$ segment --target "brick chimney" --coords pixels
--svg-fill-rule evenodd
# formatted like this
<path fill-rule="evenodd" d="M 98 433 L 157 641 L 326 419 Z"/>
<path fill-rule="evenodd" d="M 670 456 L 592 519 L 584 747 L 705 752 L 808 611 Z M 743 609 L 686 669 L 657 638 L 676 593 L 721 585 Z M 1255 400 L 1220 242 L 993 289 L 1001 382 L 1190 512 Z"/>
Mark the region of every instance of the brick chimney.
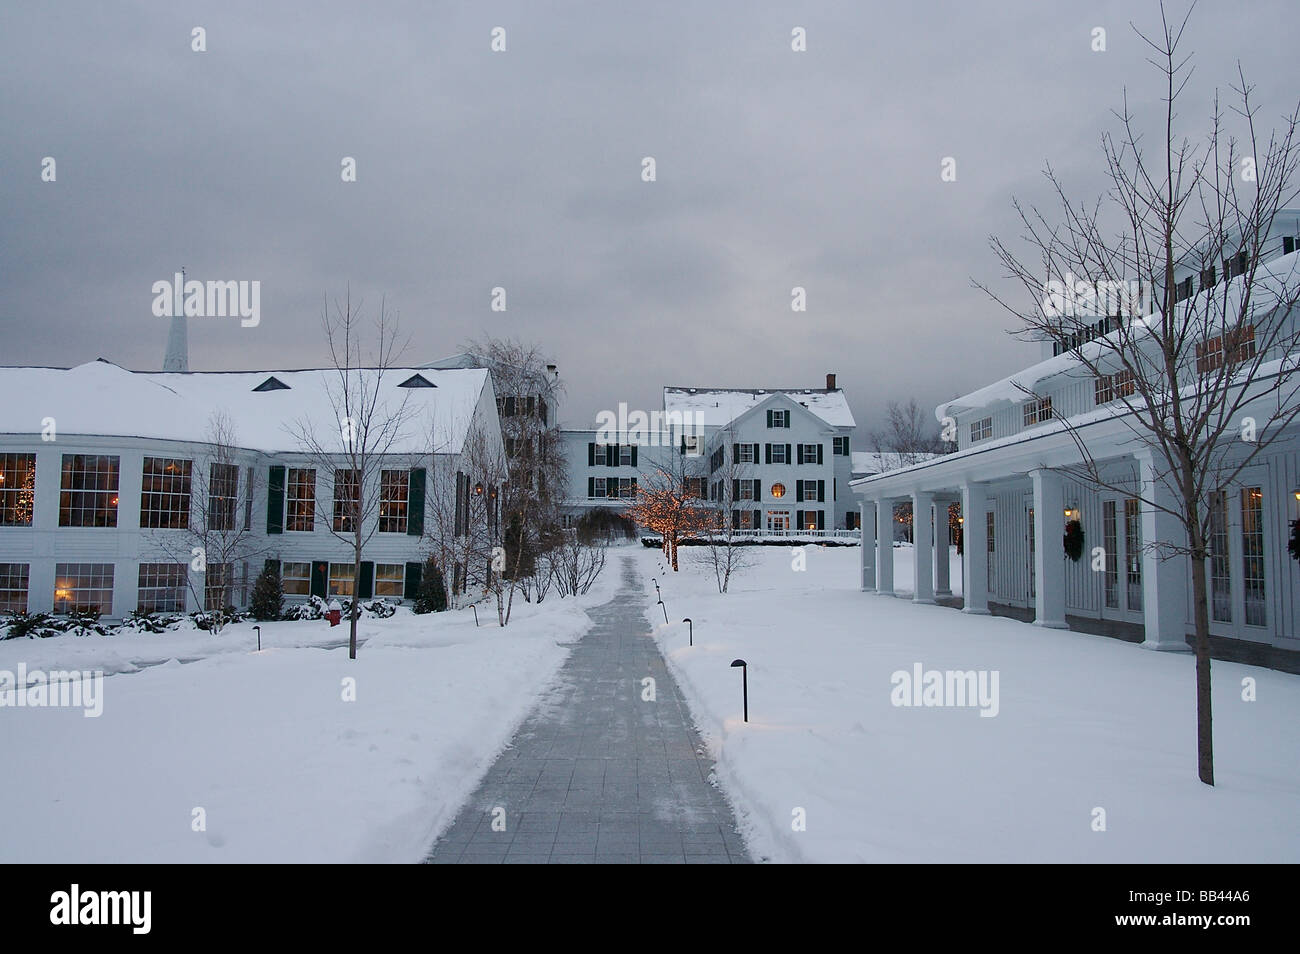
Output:
<path fill-rule="evenodd" d="M 836 373 L 826 373 L 826 388 L 828 391 L 832 391 L 836 389 Z"/>

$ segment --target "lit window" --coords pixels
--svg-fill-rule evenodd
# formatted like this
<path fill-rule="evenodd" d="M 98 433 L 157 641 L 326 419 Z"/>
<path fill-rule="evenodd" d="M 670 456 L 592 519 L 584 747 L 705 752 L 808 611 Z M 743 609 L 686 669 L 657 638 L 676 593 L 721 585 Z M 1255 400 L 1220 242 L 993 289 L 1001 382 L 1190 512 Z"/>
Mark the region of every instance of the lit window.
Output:
<path fill-rule="evenodd" d="M 405 470 L 382 470 L 381 475 L 381 497 L 379 507 L 378 532 L 404 533 L 407 531 L 407 522 L 409 483 L 409 472 Z"/>
<path fill-rule="evenodd" d="M 341 596 L 352 597 L 354 589 L 354 576 L 355 568 L 353 564 L 346 564 L 330 563 L 329 570 L 328 592 L 330 596 Z"/>
<path fill-rule="evenodd" d="M 337 532 L 352 532 L 355 528 L 355 522 L 360 504 L 360 483 L 357 470 L 339 469 L 335 471 L 333 507 L 333 529 Z"/>
<path fill-rule="evenodd" d="M 192 460 L 145 457 L 143 462 L 140 524 L 142 528 L 163 529 L 184 529 L 189 528 Z"/>
<path fill-rule="evenodd" d="M 281 569 L 281 575 L 283 591 L 286 595 L 309 595 L 311 570 L 310 564 L 303 562 L 283 562 Z"/>
<path fill-rule="evenodd" d="M 29 565 L 24 563 L 0 563 L 0 611 L 19 612 L 27 611 L 28 601 Z"/>
<path fill-rule="evenodd" d="M 378 597 L 392 597 L 401 598 L 403 595 L 405 566 L 400 564 L 376 564 L 375 569 L 374 595 Z"/>
<path fill-rule="evenodd" d="M 287 480 L 286 531 L 312 531 L 314 527 L 315 501 L 315 469 L 288 469 Z"/>
<path fill-rule="evenodd" d="M 239 468 L 236 464 L 212 462 L 209 469 L 207 528 L 213 531 L 233 531 L 235 526 L 238 498 L 238 488 Z"/>
<path fill-rule="evenodd" d="M 76 611 L 96 611 L 103 615 L 111 615 L 114 579 L 114 564 L 77 563 L 73 564 L 58 563 L 55 572 L 54 609 L 55 613 L 68 613 Z"/>
<path fill-rule="evenodd" d="M 0 526 L 31 526 L 33 518 L 36 458 L 34 454 L 0 454 Z"/>
<path fill-rule="evenodd" d="M 59 526 L 65 527 L 117 527 L 119 475 L 119 458 L 114 456 L 72 455 L 64 454 L 62 460 Z"/>
<path fill-rule="evenodd" d="M 970 439 L 972 443 L 990 438 L 992 433 L 992 419 L 991 416 L 970 423 Z"/>
<path fill-rule="evenodd" d="M 139 565 L 137 607 L 140 612 L 184 612 L 186 603 L 187 565 L 183 563 L 143 563 Z"/>
<path fill-rule="evenodd" d="M 771 487 L 771 496 L 778 499 L 784 497 L 786 490 L 784 484 L 778 482 L 773 484 Z"/>
<path fill-rule="evenodd" d="M 1040 399 L 1028 401 L 1023 407 L 1023 418 L 1024 426 L 1030 426 L 1049 421 L 1052 417 L 1052 400 L 1050 396 Z"/>

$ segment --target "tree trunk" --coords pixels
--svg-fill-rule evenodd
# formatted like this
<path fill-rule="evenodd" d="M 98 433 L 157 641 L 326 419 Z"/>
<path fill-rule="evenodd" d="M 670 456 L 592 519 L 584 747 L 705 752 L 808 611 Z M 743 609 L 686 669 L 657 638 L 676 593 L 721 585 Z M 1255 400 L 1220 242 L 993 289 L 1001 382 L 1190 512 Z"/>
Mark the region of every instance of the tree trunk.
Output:
<path fill-rule="evenodd" d="M 358 594 L 361 571 L 361 549 L 360 540 L 358 539 L 354 553 L 353 593 L 349 615 L 350 632 L 349 643 L 349 658 L 355 660 L 357 652 L 357 618 L 359 613 Z"/>
<path fill-rule="evenodd" d="M 1197 717 L 1198 771 L 1200 780 L 1207 785 L 1214 785 L 1212 717 L 1211 668 L 1206 570 L 1204 560 L 1192 558 L 1192 578 L 1195 631 Z"/>

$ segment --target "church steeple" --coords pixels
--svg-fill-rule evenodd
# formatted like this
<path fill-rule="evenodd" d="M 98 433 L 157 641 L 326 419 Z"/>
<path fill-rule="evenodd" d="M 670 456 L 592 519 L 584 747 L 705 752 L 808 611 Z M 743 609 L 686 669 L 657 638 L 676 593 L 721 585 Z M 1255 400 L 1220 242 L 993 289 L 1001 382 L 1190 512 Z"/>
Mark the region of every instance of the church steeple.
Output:
<path fill-rule="evenodd" d="M 181 287 L 174 296 L 173 315 L 170 320 L 166 352 L 163 365 L 163 371 L 180 372 L 188 372 L 188 348 L 186 319 L 184 315 L 183 302 L 185 279 L 185 270 L 183 266 L 181 276 Z"/>

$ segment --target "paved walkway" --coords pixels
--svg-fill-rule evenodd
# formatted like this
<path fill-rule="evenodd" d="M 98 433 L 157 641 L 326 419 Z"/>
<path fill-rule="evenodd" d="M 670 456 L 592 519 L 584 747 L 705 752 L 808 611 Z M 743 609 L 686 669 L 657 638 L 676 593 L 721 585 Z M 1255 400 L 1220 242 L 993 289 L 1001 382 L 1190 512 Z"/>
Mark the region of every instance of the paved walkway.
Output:
<path fill-rule="evenodd" d="M 708 781 L 714 766 L 704 752 L 685 703 L 656 646 L 642 612 L 642 586 L 631 558 L 622 558 L 622 586 L 612 601 L 589 611 L 596 625 L 574 648 L 551 688 L 425 860 L 430 863 L 733 863 L 750 861 L 724 798 Z M 642 701 L 642 678 L 655 679 L 657 702 Z M 505 831 L 493 831 L 493 809 L 504 809 Z"/>

